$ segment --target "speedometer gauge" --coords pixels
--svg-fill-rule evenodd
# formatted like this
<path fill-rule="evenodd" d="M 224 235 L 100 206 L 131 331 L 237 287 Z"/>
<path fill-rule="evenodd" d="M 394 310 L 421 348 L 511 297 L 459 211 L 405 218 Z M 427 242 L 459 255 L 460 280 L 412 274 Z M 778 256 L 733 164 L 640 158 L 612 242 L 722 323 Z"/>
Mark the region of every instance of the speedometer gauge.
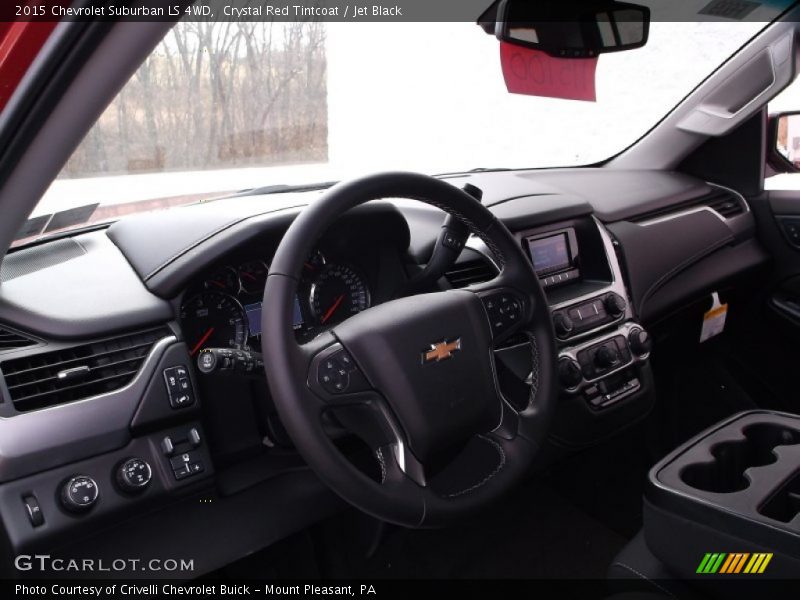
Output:
<path fill-rule="evenodd" d="M 330 325 L 341 321 L 368 308 L 370 304 L 370 294 L 364 279 L 357 273 L 355 269 L 347 265 L 328 264 L 324 268 L 311 286 L 310 303 L 318 325 Z"/>
<path fill-rule="evenodd" d="M 195 296 L 183 305 L 180 316 L 183 332 L 191 355 L 195 356 L 202 348 L 242 348 L 247 342 L 247 322 L 245 312 L 241 305 L 233 296 L 220 292 L 206 291 Z"/>

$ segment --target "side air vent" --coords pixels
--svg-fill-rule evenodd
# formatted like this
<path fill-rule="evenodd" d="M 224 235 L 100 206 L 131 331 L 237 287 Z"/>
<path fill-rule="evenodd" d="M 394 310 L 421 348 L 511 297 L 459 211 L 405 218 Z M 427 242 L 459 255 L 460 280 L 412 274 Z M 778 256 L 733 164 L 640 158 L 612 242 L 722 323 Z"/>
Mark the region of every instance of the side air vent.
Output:
<path fill-rule="evenodd" d="M 722 216 L 727 219 L 745 212 L 745 208 L 742 203 L 741 199 L 736 195 L 726 190 L 720 190 L 713 193 L 705 198 L 704 204 Z"/>
<path fill-rule="evenodd" d="M 34 345 L 38 342 L 20 334 L 0 327 L 0 351 L 22 348 Z"/>
<path fill-rule="evenodd" d="M 462 288 L 466 286 L 491 280 L 496 274 L 495 268 L 485 259 L 477 259 L 454 265 L 452 269 L 445 274 L 445 277 L 452 287 L 457 288 Z"/>
<path fill-rule="evenodd" d="M 0 363 L 11 400 L 16 409 L 23 412 L 71 402 L 118 390 L 128 384 L 136 375 L 150 350 L 156 341 L 168 335 L 169 331 L 163 328 L 158 328 L 64 349 L 57 350 L 6 361 Z"/>
<path fill-rule="evenodd" d="M 671 217 L 675 215 L 705 207 L 709 208 L 726 220 L 746 212 L 746 206 L 740 196 L 725 189 L 715 188 L 712 192 L 704 196 L 679 204 L 647 213 L 634 219 L 639 222 Z"/>

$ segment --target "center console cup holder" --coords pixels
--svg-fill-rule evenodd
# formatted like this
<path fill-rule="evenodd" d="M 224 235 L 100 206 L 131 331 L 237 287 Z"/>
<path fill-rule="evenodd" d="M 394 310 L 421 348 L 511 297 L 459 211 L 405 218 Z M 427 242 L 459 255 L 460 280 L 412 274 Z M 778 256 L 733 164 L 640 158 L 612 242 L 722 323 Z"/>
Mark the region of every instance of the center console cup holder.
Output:
<path fill-rule="evenodd" d="M 765 466 L 776 462 L 778 458 L 774 451 L 776 447 L 800 444 L 800 431 L 779 424 L 769 423 L 758 423 L 746 426 L 742 431 L 744 439 L 717 442 L 710 450 L 713 460 L 705 462 L 698 462 L 687 465 L 680 471 L 680 478 L 686 485 L 699 490 L 716 493 L 731 493 L 746 489 L 751 484 L 745 473 L 750 468 Z"/>
<path fill-rule="evenodd" d="M 770 554 L 769 568 L 758 576 L 783 580 L 795 580 L 800 572 L 800 415 L 764 410 L 752 410 L 733 415 L 699 433 L 667 454 L 652 467 L 648 475 L 643 506 L 644 532 L 648 548 L 673 573 L 682 578 L 700 578 L 710 581 L 707 575 L 698 575 L 698 566 L 705 553 L 744 553 L 749 555 Z M 799 590 L 788 597 L 800 597 Z"/>

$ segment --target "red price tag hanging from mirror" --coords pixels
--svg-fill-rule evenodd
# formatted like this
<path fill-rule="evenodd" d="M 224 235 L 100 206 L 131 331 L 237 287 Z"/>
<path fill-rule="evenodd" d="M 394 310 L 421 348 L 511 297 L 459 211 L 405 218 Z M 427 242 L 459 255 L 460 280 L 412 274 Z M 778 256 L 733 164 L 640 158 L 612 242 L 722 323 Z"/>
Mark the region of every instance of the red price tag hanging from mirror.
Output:
<path fill-rule="evenodd" d="M 595 81 L 597 58 L 557 58 L 540 51 L 500 42 L 500 55 L 503 74 L 509 93 L 596 102 Z"/>

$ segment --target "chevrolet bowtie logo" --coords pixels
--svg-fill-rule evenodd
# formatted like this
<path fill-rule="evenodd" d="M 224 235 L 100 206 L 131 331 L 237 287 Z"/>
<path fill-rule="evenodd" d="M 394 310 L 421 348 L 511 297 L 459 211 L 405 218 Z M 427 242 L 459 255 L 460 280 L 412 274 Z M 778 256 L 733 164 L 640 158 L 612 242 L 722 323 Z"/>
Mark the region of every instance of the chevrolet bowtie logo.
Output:
<path fill-rule="evenodd" d="M 424 365 L 432 362 L 439 362 L 451 358 L 454 353 L 460 351 L 461 347 L 461 337 L 451 341 L 444 340 L 437 343 L 431 344 L 430 349 L 423 352 L 422 357 Z"/>

